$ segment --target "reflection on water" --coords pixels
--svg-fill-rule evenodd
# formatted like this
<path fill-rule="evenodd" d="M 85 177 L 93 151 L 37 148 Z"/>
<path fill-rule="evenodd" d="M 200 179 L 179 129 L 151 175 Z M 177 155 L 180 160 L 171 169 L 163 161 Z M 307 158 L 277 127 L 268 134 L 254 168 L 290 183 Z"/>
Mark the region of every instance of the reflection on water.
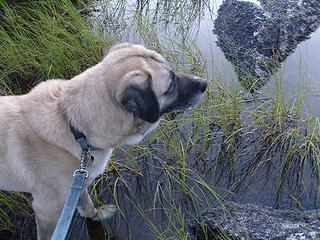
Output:
<path fill-rule="evenodd" d="M 91 19 L 93 22 L 102 21 L 105 31 L 115 33 L 121 36 L 121 39 L 134 40 L 140 36 L 136 36 L 136 28 L 145 21 L 150 25 L 154 26 L 159 33 L 165 34 L 169 34 L 173 37 L 177 37 L 181 40 L 189 39 L 191 35 L 196 36 L 198 28 L 209 6 L 210 9 L 210 2 L 205 0 L 206 1 L 165 1 L 157 0 L 153 1 L 133 0 L 129 1 L 123 0 L 118 1 L 99 1 L 98 5 L 96 6 Z"/>

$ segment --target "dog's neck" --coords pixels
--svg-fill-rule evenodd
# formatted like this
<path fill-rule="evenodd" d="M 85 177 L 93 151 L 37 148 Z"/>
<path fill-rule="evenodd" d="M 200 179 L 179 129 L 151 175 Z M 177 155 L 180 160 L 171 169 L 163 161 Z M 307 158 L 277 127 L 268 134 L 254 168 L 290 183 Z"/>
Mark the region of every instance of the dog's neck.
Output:
<path fill-rule="evenodd" d="M 116 146 L 121 140 L 121 134 L 118 133 L 120 127 L 127 128 L 131 127 L 121 123 L 121 118 L 117 116 L 120 115 L 118 107 L 114 105 L 114 104 L 107 92 L 97 94 L 97 91 L 107 88 L 101 85 L 105 83 L 96 79 L 89 81 L 81 76 L 81 74 L 73 79 L 67 81 L 64 88 L 61 93 L 59 104 L 61 110 L 64 114 L 68 123 L 72 123 L 73 126 L 84 134 L 87 138 L 89 143 L 95 147 L 101 149 L 110 149 Z M 97 99 L 97 95 L 102 96 Z"/>

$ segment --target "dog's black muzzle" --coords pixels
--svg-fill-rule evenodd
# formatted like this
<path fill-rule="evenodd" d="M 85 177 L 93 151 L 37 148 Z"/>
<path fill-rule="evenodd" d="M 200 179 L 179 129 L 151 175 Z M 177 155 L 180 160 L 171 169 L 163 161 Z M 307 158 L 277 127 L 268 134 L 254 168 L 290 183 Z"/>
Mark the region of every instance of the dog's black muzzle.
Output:
<path fill-rule="evenodd" d="M 178 110 L 183 110 L 188 108 L 196 104 L 201 98 L 206 89 L 208 84 L 207 80 L 197 77 L 189 75 L 177 73 L 175 75 L 176 87 L 175 96 L 173 97 L 173 101 L 169 101 L 171 102 L 167 107 L 166 105 L 162 111 L 161 109 L 161 114 L 162 114 Z"/>

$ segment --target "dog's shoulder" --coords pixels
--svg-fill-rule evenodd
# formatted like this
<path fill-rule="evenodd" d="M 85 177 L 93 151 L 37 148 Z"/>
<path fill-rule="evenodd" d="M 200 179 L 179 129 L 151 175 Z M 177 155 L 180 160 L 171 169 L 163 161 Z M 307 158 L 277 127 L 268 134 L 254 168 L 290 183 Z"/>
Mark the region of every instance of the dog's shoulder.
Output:
<path fill-rule="evenodd" d="M 43 81 L 37 84 L 27 95 L 28 97 L 28 95 L 31 97 L 39 97 L 41 98 L 50 97 L 55 99 L 59 97 L 61 93 L 65 86 L 67 80 L 59 79 L 53 79 L 49 80 Z"/>

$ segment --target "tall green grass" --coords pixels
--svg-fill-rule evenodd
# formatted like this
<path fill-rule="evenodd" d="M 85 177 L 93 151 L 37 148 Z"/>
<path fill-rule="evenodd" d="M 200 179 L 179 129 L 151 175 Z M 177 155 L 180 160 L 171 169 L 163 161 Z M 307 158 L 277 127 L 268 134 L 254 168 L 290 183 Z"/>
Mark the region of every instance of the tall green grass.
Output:
<path fill-rule="evenodd" d="M 115 39 L 111 34 L 107 35 L 92 28 L 74 5 L 69 1 L 65 0 L 61 1 L 53 0 L 47 1 L 27 1 L 10 5 L 6 3 L 1 4 L 0 44 L 1 48 L 0 60 L 1 64 L 0 69 L 0 88 L 4 93 L 9 94 L 25 92 L 39 81 L 51 78 L 63 78 L 67 79 L 77 74 L 96 63 L 100 60 L 105 50 L 108 49 Z M 80 5 L 78 7 L 84 11 L 84 6 Z"/>

